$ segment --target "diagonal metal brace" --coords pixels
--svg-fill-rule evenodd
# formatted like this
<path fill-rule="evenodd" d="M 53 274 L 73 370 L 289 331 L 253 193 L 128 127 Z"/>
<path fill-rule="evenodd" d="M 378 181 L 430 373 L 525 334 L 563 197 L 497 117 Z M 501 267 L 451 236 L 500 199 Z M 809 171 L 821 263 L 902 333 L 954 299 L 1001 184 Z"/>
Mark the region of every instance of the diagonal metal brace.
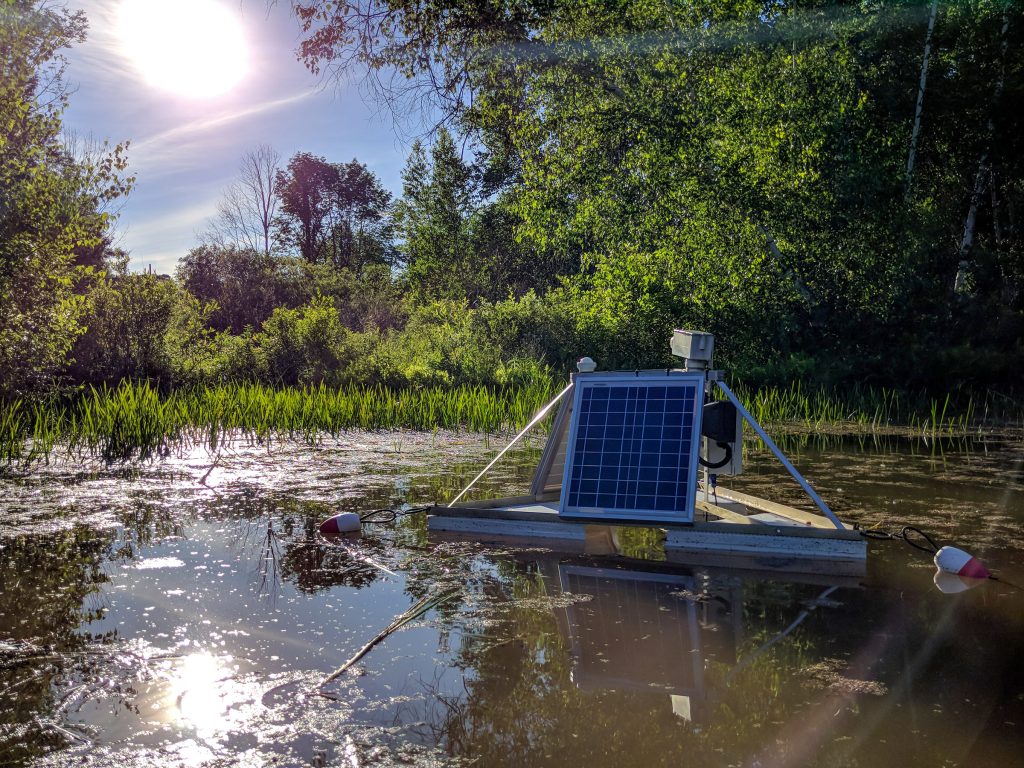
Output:
<path fill-rule="evenodd" d="M 846 528 L 824 501 L 814 490 L 747 410 L 732 391 L 722 380 L 715 382 L 769 448 L 822 512 L 839 530 Z"/>

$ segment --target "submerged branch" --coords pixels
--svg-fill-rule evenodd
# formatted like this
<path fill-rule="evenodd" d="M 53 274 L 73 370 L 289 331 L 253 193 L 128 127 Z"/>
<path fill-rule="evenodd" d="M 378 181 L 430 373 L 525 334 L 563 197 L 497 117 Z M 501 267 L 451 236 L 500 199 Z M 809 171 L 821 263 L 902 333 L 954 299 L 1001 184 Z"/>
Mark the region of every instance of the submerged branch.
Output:
<path fill-rule="evenodd" d="M 375 646 L 397 630 L 434 608 L 450 600 L 460 592 L 459 588 L 455 587 L 441 592 L 435 595 L 424 597 L 393 621 L 337 669 L 323 679 L 315 689 L 315 693 L 321 693 L 320 689 L 327 684 L 335 680 L 370 651 Z"/>

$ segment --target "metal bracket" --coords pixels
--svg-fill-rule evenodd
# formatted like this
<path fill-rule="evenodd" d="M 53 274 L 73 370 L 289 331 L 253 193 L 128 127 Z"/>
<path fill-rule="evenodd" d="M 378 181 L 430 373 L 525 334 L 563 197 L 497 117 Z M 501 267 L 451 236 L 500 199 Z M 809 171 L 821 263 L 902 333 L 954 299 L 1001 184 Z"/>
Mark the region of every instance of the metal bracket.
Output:
<path fill-rule="evenodd" d="M 844 525 L 786 457 L 778 447 L 751 415 L 723 380 L 718 380 L 716 383 L 755 431 L 793 477 L 801 486 L 816 505 L 838 529 L 845 529 Z"/>

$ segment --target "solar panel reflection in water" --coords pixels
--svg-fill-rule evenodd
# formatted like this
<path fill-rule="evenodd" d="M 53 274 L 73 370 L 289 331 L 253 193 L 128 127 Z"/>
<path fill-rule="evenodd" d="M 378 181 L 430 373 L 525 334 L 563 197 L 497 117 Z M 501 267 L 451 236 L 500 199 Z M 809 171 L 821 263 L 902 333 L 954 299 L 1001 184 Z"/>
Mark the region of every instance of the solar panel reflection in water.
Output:
<path fill-rule="evenodd" d="M 637 375 L 607 374 L 580 375 L 577 379 L 573 417 L 570 427 L 560 510 L 562 516 L 670 522 L 692 522 L 694 504 L 704 376 L 700 373 L 650 372 Z"/>

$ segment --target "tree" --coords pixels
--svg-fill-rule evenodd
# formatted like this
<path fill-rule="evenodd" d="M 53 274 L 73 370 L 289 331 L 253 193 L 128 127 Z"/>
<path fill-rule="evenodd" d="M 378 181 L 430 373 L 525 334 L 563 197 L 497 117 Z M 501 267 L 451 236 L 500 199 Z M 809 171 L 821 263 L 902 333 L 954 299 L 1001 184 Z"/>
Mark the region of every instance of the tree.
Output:
<path fill-rule="evenodd" d="M 309 264 L 325 263 L 357 271 L 369 264 L 389 263 L 391 259 L 390 193 L 382 187 L 376 176 L 354 158 L 350 163 L 330 164 L 322 157 L 299 152 L 288 164 L 287 172 L 278 171 L 278 185 L 282 214 L 279 220 L 283 240 L 293 246 Z"/>
<path fill-rule="evenodd" d="M 403 173 L 403 198 L 396 209 L 396 229 L 401 240 L 406 279 L 420 297 L 430 299 L 469 299 L 472 305 L 484 292 L 485 267 L 475 256 L 470 228 L 474 192 L 470 170 L 460 156 L 449 133 L 442 127 L 432 148 L 429 162 L 421 143 L 415 142 Z"/>
<path fill-rule="evenodd" d="M 517 47 L 528 42 L 559 9 L 558 4 L 536 0 L 485 2 L 472 1 L 411 3 L 406 0 L 352 0 L 343 4 L 324 0 L 300 0 L 292 5 L 304 35 L 299 47 L 298 56 L 314 74 L 326 73 L 335 78 L 345 78 L 363 68 L 367 90 L 399 120 L 404 115 L 440 116 L 441 124 L 459 121 L 477 98 L 493 92 L 497 85 L 520 83 Z"/>
<path fill-rule="evenodd" d="M 257 355 L 267 374 L 274 382 L 287 385 L 319 383 L 337 381 L 350 361 L 347 346 L 350 333 L 341 323 L 337 311 L 330 301 L 323 297 L 315 297 L 308 305 L 294 309 L 277 308 L 254 339 L 258 350 Z"/>
<path fill-rule="evenodd" d="M 247 327 L 258 328 L 270 315 L 277 306 L 290 303 L 286 282 L 280 273 L 278 261 L 254 249 L 205 245 L 191 249 L 179 262 L 176 279 L 190 294 L 203 303 L 216 302 L 216 308 L 209 315 L 210 326 L 219 331 L 229 330 L 241 334 Z"/>
<path fill-rule="evenodd" d="M 105 226 L 99 237 L 79 243 L 74 250 L 73 264 L 77 267 L 92 268 L 92 272 L 126 273 L 129 260 L 128 252 L 116 245 L 118 237 L 113 227 L 125 201 L 123 196 L 96 198 L 96 214 L 104 214 Z M 99 140 L 91 135 L 82 136 L 66 127 L 62 132 L 61 143 L 74 165 L 84 168 L 101 168 L 110 155 L 111 149 L 108 142 Z M 80 282 L 76 289 L 80 293 L 89 287 Z M 127 149 L 129 142 L 125 142 L 121 149 Z"/>
<path fill-rule="evenodd" d="M 337 168 L 327 163 L 325 158 L 305 153 L 297 153 L 289 162 L 286 170 L 278 170 L 276 178 L 281 204 L 280 228 L 284 242 L 296 249 L 301 257 L 311 264 L 319 262 L 327 246 L 329 235 L 329 221 L 333 191 L 338 182 Z"/>
<path fill-rule="evenodd" d="M 26 392 L 45 386 L 59 370 L 82 329 L 79 320 L 83 300 L 74 294 L 76 252 L 96 246 L 106 233 L 110 217 L 104 206 L 128 192 L 132 180 L 123 176 L 125 165 L 122 146 L 113 148 L 95 162 L 76 160 L 60 140 L 61 115 L 69 100 L 63 77 L 66 63 L 61 50 L 85 38 L 85 15 L 29 0 L 1 0 L 0 5 L 0 151 L 0 395 Z"/>
<path fill-rule="evenodd" d="M 179 299 L 179 288 L 168 278 L 146 273 L 130 273 L 123 275 L 100 279 L 90 290 L 84 301 L 83 325 L 88 329 L 76 341 L 72 351 L 69 372 L 74 380 L 96 383 L 103 382 L 114 384 L 123 379 L 161 378 L 169 376 L 170 370 L 163 339 L 172 318 L 173 311 Z"/>
<path fill-rule="evenodd" d="M 512 228 L 527 250 L 566 271 L 568 293 L 580 299 L 580 321 L 619 346 L 607 363 L 660 364 L 664 337 L 673 323 L 692 323 L 723 334 L 722 353 L 762 368 L 794 355 L 814 355 L 820 380 L 872 377 L 887 384 L 948 387 L 986 369 L 1015 386 L 1014 366 L 1024 364 L 1020 330 L 1024 325 L 1024 231 L 1015 212 L 1024 204 L 1024 134 L 1009 108 L 1024 93 L 1024 11 L 1018 3 L 781 2 L 593 3 L 582 0 L 496 3 L 372 0 L 342 4 L 306 0 L 294 6 L 305 34 L 299 52 L 310 68 L 348 77 L 362 69 L 373 80 L 395 71 L 479 144 L 489 172 L 503 180 L 499 197 L 516 221 Z M 890 338 L 912 358 L 912 383 L 879 364 L 876 338 Z M 410 276 L 418 273 L 413 252 L 428 253 L 423 238 L 405 237 Z M 927 49 L 927 100 L 922 101 L 922 41 Z M 377 90 L 387 108 L 398 91 Z M 989 350 L 982 366 L 976 347 Z"/>
<path fill-rule="evenodd" d="M 275 246 L 275 227 L 277 208 L 279 202 L 280 154 L 269 145 L 263 144 L 245 153 L 242 158 L 237 179 L 226 189 L 218 207 L 218 214 L 210 224 L 207 239 L 215 244 L 260 252 L 269 257 Z"/>
<path fill-rule="evenodd" d="M 391 262 L 391 194 L 383 188 L 376 176 L 354 158 L 351 162 L 337 165 L 337 181 L 333 192 L 331 214 L 329 218 L 330 242 L 329 259 L 336 268 L 348 268 L 358 273 L 364 267 L 371 264 L 386 264 Z"/>

